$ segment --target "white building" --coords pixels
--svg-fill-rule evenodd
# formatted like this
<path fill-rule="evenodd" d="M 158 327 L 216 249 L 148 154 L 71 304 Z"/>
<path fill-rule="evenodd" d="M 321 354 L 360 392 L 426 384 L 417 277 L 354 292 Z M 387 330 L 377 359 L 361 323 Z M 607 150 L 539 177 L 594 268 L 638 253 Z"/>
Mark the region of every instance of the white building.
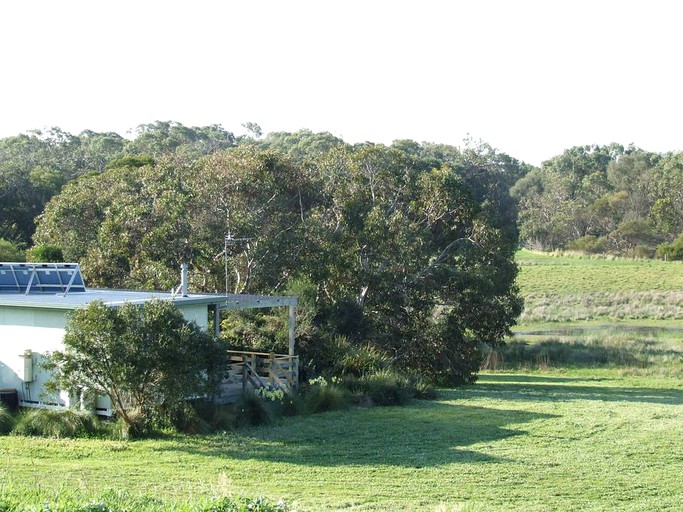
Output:
<path fill-rule="evenodd" d="M 126 303 L 141 304 L 152 299 L 172 301 L 186 319 L 205 329 L 209 328 L 209 319 L 213 317 L 218 335 L 220 311 L 226 309 L 245 309 L 284 306 L 290 307 L 290 332 L 289 355 L 294 356 L 294 310 L 297 298 L 244 295 L 188 294 L 186 272 L 181 279 L 182 285 L 176 293 L 130 291 L 86 288 L 78 264 L 30 263 L 0 263 L 0 389 L 5 395 L 15 390 L 19 405 L 29 407 L 69 407 L 71 399 L 64 392 L 58 397 L 47 397 L 43 388 L 50 375 L 38 364 L 46 354 L 63 348 L 63 337 L 70 312 L 98 300 L 111 307 L 116 307 Z M 97 406 L 104 414 L 108 412 L 108 400 L 99 400 Z"/>

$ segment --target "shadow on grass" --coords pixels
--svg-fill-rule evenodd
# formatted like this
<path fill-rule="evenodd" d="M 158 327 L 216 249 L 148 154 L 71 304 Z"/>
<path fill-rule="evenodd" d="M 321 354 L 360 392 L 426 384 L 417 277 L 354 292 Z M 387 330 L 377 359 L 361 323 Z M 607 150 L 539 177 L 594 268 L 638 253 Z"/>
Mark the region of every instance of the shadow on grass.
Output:
<path fill-rule="evenodd" d="M 554 382 L 562 383 L 583 382 L 597 382 L 611 380 L 607 378 L 595 378 L 575 377 L 553 376 L 538 375 L 516 374 L 487 373 L 481 376 L 476 386 L 480 386 L 482 382 L 517 383 Z M 464 389 L 471 389 L 472 387 Z"/>
<path fill-rule="evenodd" d="M 609 402 L 618 402 L 653 403 L 671 405 L 683 405 L 683 389 L 654 388 L 631 388 L 606 386 L 574 385 L 564 385 L 561 380 L 551 377 L 535 377 L 531 380 L 528 375 L 517 378 L 511 375 L 502 376 L 486 375 L 485 380 L 467 389 L 473 394 L 480 398 L 486 398 L 516 401 L 563 401 L 586 400 Z M 462 393 L 454 391 L 459 399 L 463 398 Z M 593 379 L 583 379 L 587 382 L 593 382 Z M 448 390 L 444 394 L 448 396 Z"/>
<path fill-rule="evenodd" d="M 524 411 L 493 409 L 459 404 L 455 405 L 437 402 L 417 401 L 403 407 L 379 407 L 321 414 L 288 419 L 280 425 L 208 437 L 186 438 L 169 448 L 214 457 L 228 457 L 236 459 L 248 459 L 308 466 L 341 466 L 386 465 L 417 468 L 457 463 L 481 463 L 498 462 L 505 459 L 466 448 L 477 443 L 487 443 L 525 434 L 524 430 L 515 429 L 513 425 L 554 416 Z"/>

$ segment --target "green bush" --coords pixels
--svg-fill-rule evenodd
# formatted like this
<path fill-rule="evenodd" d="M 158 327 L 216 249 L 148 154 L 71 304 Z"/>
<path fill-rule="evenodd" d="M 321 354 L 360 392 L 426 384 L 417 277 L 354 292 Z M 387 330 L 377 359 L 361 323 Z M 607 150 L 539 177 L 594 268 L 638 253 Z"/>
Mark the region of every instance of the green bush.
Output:
<path fill-rule="evenodd" d="M 421 375 L 417 374 L 413 374 L 408 376 L 412 389 L 413 387 L 414 398 L 424 400 L 435 400 L 437 397 L 437 392 L 433 385 L 425 378 Z"/>
<path fill-rule="evenodd" d="M 605 237 L 597 237 L 592 235 L 588 235 L 569 242 L 567 243 L 567 249 L 577 251 L 579 251 L 591 254 L 606 253 L 610 247 Z"/>
<path fill-rule="evenodd" d="M 16 245 L 10 241 L 0 238 L 0 261 L 7 262 L 23 262 L 25 259 L 25 252 L 19 249 Z"/>
<path fill-rule="evenodd" d="M 408 377 L 391 370 L 381 370 L 361 377 L 358 381 L 358 388 L 377 405 L 399 405 L 407 403 L 415 394 L 415 390 Z"/>
<path fill-rule="evenodd" d="M 683 233 L 672 243 L 664 243 L 657 246 L 656 252 L 656 256 L 661 259 L 672 261 L 677 260 L 683 260 Z"/>
<path fill-rule="evenodd" d="M 237 405 L 236 410 L 236 426 L 255 426 L 271 424 L 275 418 L 274 407 L 265 399 L 253 392 L 249 392 L 244 395 Z"/>
<path fill-rule="evenodd" d="M 15 422 L 14 417 L 3 403 L 0 403 L 0 435 L 8 433 L 12 431 Z"/>
<path fill-rule="evenodd" d="M 283 416 L 295 416 L 304 414 L 306 410 L 306 404 L 304 400 L 300 395 L 293 393 L 284 396 L 281 402 L 281 412 Z"/>
<path fill-rule="evenodd" d="M 359 377 L 372 372 L 389 368 L 392 363 L 392 359 L 387 354 L 376 347 L 371 345 L 363 345 L 361 346 L 349 346 L 343 356 L 336 362 L 334 370 L 336 375 L 351 375 Z"/>
<path fill-rule="evenodd" d="M 26 252 L 27 261 L 39 263 L 43 263 L 64 262 L 64 256 L 61 248 L 57 246 L 48 244 L 40 244 L 34 246 L 27 251 Z"/>
<path fill-rule="evenodd" d="M 316 379 L 306 391 L 305 396 L 306 408 L 309 412 L 314 413 L 345 409 L 349 407 L 351 400 L 350 392 L 346 389 L 335 384 L 328 383 L 323 379 Z"/>
<path fill-rule="evenodd" d="M 60 438 L 67 437 L 79 437 L 93 434 L 96 430 L 96 418 L 92 413 L 84 411 L 64 410 L 35 409 L 21 415 L 15 427 L 14 432 L 21 435 L 52 437 Z"/>

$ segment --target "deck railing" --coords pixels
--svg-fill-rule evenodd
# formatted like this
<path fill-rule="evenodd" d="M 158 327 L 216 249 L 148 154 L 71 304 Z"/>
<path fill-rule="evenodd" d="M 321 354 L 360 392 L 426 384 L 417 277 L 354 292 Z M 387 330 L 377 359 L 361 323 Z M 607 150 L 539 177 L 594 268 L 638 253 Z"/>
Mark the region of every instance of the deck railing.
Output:
<path fill-rule="evenodd" d="M 248 391 L 263 387 L 269 387 L 289 393 L 295 392 L 298 386 L 298 373 L 299 361 L 298 356 L 293 356 L 269 353 L 234 351 L 228 351 L 229 364 L 226 377 L 221 385 L 219 401 L 223 403 L 234 402 Z"/>

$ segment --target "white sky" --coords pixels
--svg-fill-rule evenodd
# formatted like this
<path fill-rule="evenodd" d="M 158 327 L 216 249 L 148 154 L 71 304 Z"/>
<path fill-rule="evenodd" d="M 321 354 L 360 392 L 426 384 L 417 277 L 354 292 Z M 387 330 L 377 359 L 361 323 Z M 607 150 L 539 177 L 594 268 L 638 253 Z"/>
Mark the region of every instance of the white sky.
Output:
<path fill-rule="evenodd" d="M 257 122 L 265 132 L 305 129 L 331 132 L 349 142 L 369 141 L 387 143 L 402 138 L 459 145 L 468 133 L 517 158 L 536 164 L 575 145 L 617 142 L 655 151 L 683 150 L 682 34 L 683 2 L 658 0 L 627 1 L 585 0 L 449 0 L 382 1 L 330 0 L 156 1 L 148 0 L 19 0 L 0 3 L 0 138 L 31 129 L 58 126 L 74 134 L 86 129 L 124 134 L 139 124 L 169 119 L 190 126 L 219 124 L 236 133 L 243 133 L 242 122 Z"/>

